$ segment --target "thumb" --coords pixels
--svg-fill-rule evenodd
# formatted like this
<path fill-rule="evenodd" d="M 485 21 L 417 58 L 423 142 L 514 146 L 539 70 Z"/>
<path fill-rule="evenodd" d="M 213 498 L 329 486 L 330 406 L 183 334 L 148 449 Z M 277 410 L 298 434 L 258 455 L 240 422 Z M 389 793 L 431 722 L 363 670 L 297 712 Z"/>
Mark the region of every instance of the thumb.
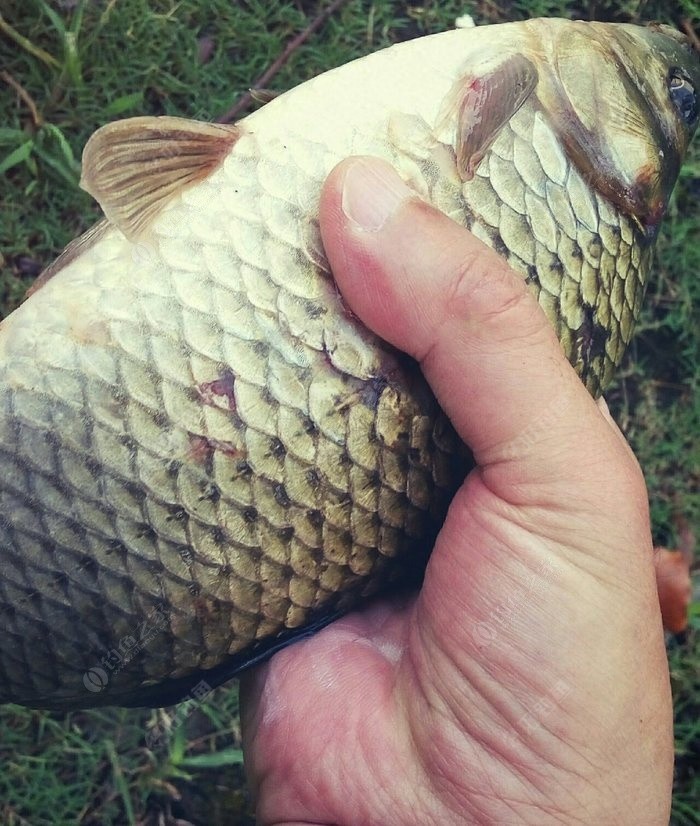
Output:
<path fill-rule="evenodd" d="M 590 485 L 600 490 L 600 457 L 609 462 L 611 449 L 633 461 L 613 424 L 603 416 L 565 358 L 551 325 L 523 282 L 498 255 L 470 233 L 418 198 L 385 162 L 369 158 L 355 158 L 343 162 L 331 173 L 321 197 L 321 228 L 324 244 L 336 280 L 351 309 L 377 334 L 418 360 L 440 403 L 494 486 L 504 482 L 511 488 L 524 480 L 537 485 L 571 479 L 572 469 L 587 463 L 599 463 Z"/>
<path fill-rule="evenodd" d="M 664 649 L 654 583 L 645 486 L 639 468 L 615 426 L 578 380 L 545 316 L 523 282 L 498 255 L 444 215 L 420 200 L 384 162 L 359 157 L 339 164 L 322 191 L 320 218 L 323 242 L 336 281 L 348 305 L 377 334 L 417 359 L 439 402 L 473 452 L 478 466 L 455 496 L 428 564 L 424 583 L 405 628 L 407 644 L 394 686 L 418 752 L 434 758 L 438 778 L 475 777 L 472 767 L 513 764 L 517 772 L 517 794 L 521 794 L 526 767 L 542 756 L 547 767 L 566 767 L 566 784 L 584 764 L 597 782 L 601 765 L 627 767 L 628 740 L 617 732 L 645 728 L 660 732 L 654 739 L 639 735 L 641 765 L 661 765 L 665 784 L 669 775 L 669 692 Z M 588 746 L 591 730 L 603 733 Z"/>

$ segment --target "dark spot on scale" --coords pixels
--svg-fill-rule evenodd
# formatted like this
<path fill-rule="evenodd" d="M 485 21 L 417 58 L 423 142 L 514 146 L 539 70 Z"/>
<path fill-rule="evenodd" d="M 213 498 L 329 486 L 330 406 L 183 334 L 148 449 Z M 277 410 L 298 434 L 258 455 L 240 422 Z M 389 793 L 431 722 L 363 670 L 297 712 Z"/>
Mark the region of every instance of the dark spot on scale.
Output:
<path fill-rule="evenodd" d="M 131 452 L 135 452 L 136 448 L 136 442 L 133 437 L 128 434 L 122 434 L 118 439 L 119 443 L 126 448 Z"/>
<path fill-rule="evenodd" d="M 126 547 L 119 540 L 116 539 L 109 541 L 105 549 L 105 555 L 110 555 L 114 553 L 118 553 L 122 555 L 127 551 Z"/>
<path fill-rule="evenodd" d="M 148 541 L 152 541 L 156 539 L 156 534 L 152 527 L 144 523 L 137 526 L 136 533 L 137 538 L 144 539 Z"/>
<path fill-rule="evenodd" d="M 506 257 L 509 251 L 500 234 L 494 233 L 492 240 L 492 246 L 494 250 L 502 256 Z"/>
<path fill-rule="evenodd" d="M 155 410 L 152 414 L 152 418 L 155 425 L 159 427 L 163 428 L 167 425 L 168 421 L 168 416 L 159 410 Z"/>
<path fill-rule="evenodd" d="M 250 476 L 252 473 L 252 469 L 248 462 L 244 460 L 241 461 L 236 464 L 236 469 L 241 476 L 246 477 Z"/>
<path fill-rule="evenodd" d="M 378 470 L 373 470 L 368 473 L 366 481 L 363 487 L 367 490 L 374 489 L 381 485 L 381 479 L 380 474 Z"/>
<path fill-rule="evenodd" d="M 137 483 L 129 481 L 125 481 L 123 484 L 124 491 L 134 500 L 140 503 L 144 501 L 146 497 L 146 494 L 143 488 Z"/>
<path fill-rule="evenodd" d="M 294 535 L 294 528 L 291 526 L 284 526 L 279 529 L 279 535 L 282 540 L 286 542 L 290 541 Z"/>
<path fill-rule="evenodd" d="M 314 435 L 318 432 L 317 428 L 315 424 L 308 416 L 304 416 L 302 422 L 303 431 L 309 435 Z"/>
<path fill-rule="evenodd" d="M 580 246 L 577 241 L 572 241 L 572 244 L 570 252 L 571 256 L 579 260 L 583 260 L 583 254 L 582 250 Z"/>
<path fill-rule="evenodd" d="M 201 499 L 210 501 L 214 504 L 218 503 L 221 497 L 221 493 L 219 489 L 216 485 L 212 484 L 204 489 Z"/>
<path fill-rule="evenodd" d="M 214 542 L 218 545 L 222 546 L 227 544 L 227 540 L 225 532 L 221 527 L 214 527 L 211 531 L 211 536 Z"/>
<path fill-rule="evenodd" d="M 588 250 L 589 256 L 595 260 L 599 260 L 602 254 L 603 247 L 602 242 L 597 236 L 589 240 L 588 246 Z"/>
<path fill-rule="evenodd" d="M 65 588 L 68 584 L 69 580 L 67 575 L 65 572 L 61 572 L 55 576 L 53 582 L 54 586 L 61 588 Z"/>
<path fill-rule="evenodd" d="M 372 378 L 364 384 L 361 390 L 361 394 L 362 402 L 371 410 L 376 411 L 382 394 L 389 384 L 388 378 L 380 375 Z"/>
<path fill-rule="evenodd" d="M 288 563 L 276 565 L 276 571 L 279 571 L 280 579 L 283 581 L 291 582 L 295 577 L 295 572 L 293 567 Z"/>
<path fill-rule="evenodd" d="M 242 513 L 244 520 L 248 523 L 254 523 L 258 518 L 258 512 L 256 508 L 252 506 L 244 508 Z"/>
<path fill-rule="evenodd" d="M 112 388 L 111 394 L 113 403 L 118 406 L 124 406 L 128 401 L 128 397 L 125 391 L 119 386 L 116 386 Z"/>
<path fill-rule="evenodd" d="M 308 317 L 315 320 L 323 316 L 327 311 L 323 305 L 319 304 L 306 300 L 304 303 L 304 310 Z"/>
<path fill-rule="evenodd" d="M 596 318 L 594 308 L 590 306 L 584 306 L 584 320 L 581 326 L 577 332 L 577 342 L 584 365 L 589 366 L 594 359 L 605 355 L 605 347 L 609 333 L 605 326 L 599 323 Z"/>
<path fill-rule="evenodd" d="M 311 467 L 306 473 L 306 479 L 308 483 L 312 489 L 317 490 L 321 483 L 321 478 L 317 470 Z"/>
<path fill-rule="evenodd" d="M 280 483 L 275 483 L 273 486 L 273 493 L 275 500 L 280 506 L 285 508 L 290 505 L 290 499 L 287 493 L 286 489 L 284 485 Z"/>
<path fill-rule="evenodd" d="M 270 441 L 270 449 L 271 455 L 280 460 L 285 458 L 287 452 L 285 447 L 279 438 L 273 437 Z"/>
<path fill-rule="evenodd" d="M 59 437 L 57 433 L 52 430 L 48 430 L 45 435 L 46 442 L 53 448 L 58 448 L 60 443 Z"/>
<path fill-rule="evenodd" d="M 227 578 L 230 577 L 233 572 L 232 566 L 228 564 L 223 564 L 220 568 L 218 572 L 218 576 Z"/>
<path fill-rule="evenodd" d="M 83 556 L 80 560 L 77 565 L 77 569 L 85 572 L 94 577 L 97 576 L 98 566 L 95 560 L 87 556 Z"/>
<path fill-rule="evenodd" d="M 315 547 L 306 549 L 306 552 L 316 565 L 320 566 L 322 570 L 326 570 L 328 566 L 328 563 L 325 557 L 323 548 Z"/>
<path fill-rule="evenodd" d="M 175 521 L 182 522 L 187 521 L 189 517 L 186 511 L 182 508 L 178 506 L 168 506 L 169 515 L 166 519 L 169 521 Z"/>
<path fill-rule="evenodd" d="M 306 513 L 307 518 L 309 522 L 313 527 L 317 528 L 321 528 L 323 524 L 324 520 L 323 514 L 320 510 L 314 509 L 309 509 Z"/>
<path fill-rule="evenodd" d="M 421 455 L 421 453 L 419 449 L 413 447 L 408 449 L 408 459 L 410 463 L 415 464 L 419 464 Z"/>
<path fill-rule="evenodd" d="M 539 285 L 539 278 L 537 270 L 533 265 L 529 265 L 527 269 L 527 275 L 525 279 L 525 284 L 532 284 Z"/>
<path fill-rule="evenodd" d="M 101 470 L 101 466 L 100 462 L 93 457 L 88 456 L 84 458 L 85 465 L 88 471 L 94 476 L 98 475 Z"/>

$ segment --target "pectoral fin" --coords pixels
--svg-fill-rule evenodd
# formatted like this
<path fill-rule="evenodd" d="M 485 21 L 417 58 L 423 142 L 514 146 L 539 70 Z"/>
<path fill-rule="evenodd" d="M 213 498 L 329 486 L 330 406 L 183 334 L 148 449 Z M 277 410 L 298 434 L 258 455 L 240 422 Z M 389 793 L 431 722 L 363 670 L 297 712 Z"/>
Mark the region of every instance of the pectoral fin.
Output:
<path fill-rule="evenodd" d="M 89 140 L 84 150 L 81 186 L 99 202 L 108 220 L 115 225 L 130 239 L 136 239 L 175 194 L 209 176 L 228 153 L 240 134 L 238 127 L 167 117 L 138 117 L 115 122 L 98 129 Z"/>
<path fill-rule="evenodd" d="M 478 63 L 478 69 L 461 79 L 456 87 L 452 105 L 457 107 L 457 130 L 455 146 L 458 171 L 463 181 L 472 180 L 476 169 L 500 131 L 526 101 L 537 85 L 539 75 L 534 65 L 528 58 L 521 55 L 507 55 Z"/>

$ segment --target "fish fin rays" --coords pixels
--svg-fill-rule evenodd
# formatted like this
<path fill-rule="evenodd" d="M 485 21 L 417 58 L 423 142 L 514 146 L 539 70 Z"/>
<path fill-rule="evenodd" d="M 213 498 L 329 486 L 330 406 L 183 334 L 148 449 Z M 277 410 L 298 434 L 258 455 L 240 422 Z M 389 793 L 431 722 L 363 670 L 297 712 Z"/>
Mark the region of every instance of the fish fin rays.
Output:
<path fill-rule="evenodd" d="M 137 117 L 114 122 L 99 129 L 91 136 L 83 152 L 83 171 L 80 185 L 99 202 L 109 222 L 117 227 L 131 240 L 137 239 L 172 198 L 185 188 L 201 182 L 219 166 L 240 135 L 240 127 L 220 124 L 205 123 L 167 116 L 159 117 Z"/>
<path fill-rule="evenodd" d="M 91 227 L 84 233 L 69 243 L 56 259 L 44 270 L 40 274 L 26 291 L 25 298 L 28 298 L 40 289 L 60 271 L 87 250 L 100 241 L 110 226 L 109 221 L 104 219 Z"/>
<path fill-rule="evenodd" d="M 457 131 L 455 145 L 458 171 L 463 181 L 469 181 L 501 130 L 528 99 L 538 83 L 538 72 L 532 61 L 520 54 L 512 54 L 489 59 L 479 63 L 478 73 L 470 74 L 461 78 L 447 102 L 448 111 L 444 123 L 452 122 L 457 108 Z"/>

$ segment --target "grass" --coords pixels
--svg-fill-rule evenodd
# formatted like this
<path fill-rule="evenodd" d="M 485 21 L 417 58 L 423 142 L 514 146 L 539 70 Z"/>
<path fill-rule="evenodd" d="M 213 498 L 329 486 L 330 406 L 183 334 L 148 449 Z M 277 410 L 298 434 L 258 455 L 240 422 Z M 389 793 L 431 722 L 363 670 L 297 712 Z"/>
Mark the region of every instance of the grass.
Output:
<path fill-rule="evenodd" d="M 67 242 L 96 220 L 97 208 L 78 187 L 80 149 L 93 129 L 112 119 L 137 114 L 171 114 L 210 120 L 228 109 L 318 11 L 316 2 L 201 0 L 3 0 L 0 25 L 0 170 L 3 176 L 0 221 L 0 307 L 4 315 L 17 306 L 31 281 Z M 113 710 L 62 715 L 0 706 L 0 822 L 11 826 L 69 824 L 175 824 L 178 818 L 197 824 L 253 823 L 241 768 L 236 685 L 215 691 L 199 706 L 165 712 Z M 700 220 L 700 151 L 697 145 L 684 171 L 659 243 L 656 267 L 639 333 L 608 400 L 647 473 L 656 541 L 673 546 L 680 516 L 696 527 L 700 522 L 700 458 L 697 435 L 700 430 L 700 278 Z M 454 18 L 468 10 L 481 23 L 550 15 L 631 21 L 658 19 L 700 27 L 700 3 L 692 0 L 670 3 L 665 0 L 513 0 L 374 2 L 351 0 L 297 51 L 273 82 L 280 91 L 330 67 L 402 39 L 451 27 Z M 691 627 L 683 640 L 671 641 L 669 653 L 675 697 L 677 762 L 673 822 L 678 826 L 700 825 L 700 603 L 695 603 Z"/>

